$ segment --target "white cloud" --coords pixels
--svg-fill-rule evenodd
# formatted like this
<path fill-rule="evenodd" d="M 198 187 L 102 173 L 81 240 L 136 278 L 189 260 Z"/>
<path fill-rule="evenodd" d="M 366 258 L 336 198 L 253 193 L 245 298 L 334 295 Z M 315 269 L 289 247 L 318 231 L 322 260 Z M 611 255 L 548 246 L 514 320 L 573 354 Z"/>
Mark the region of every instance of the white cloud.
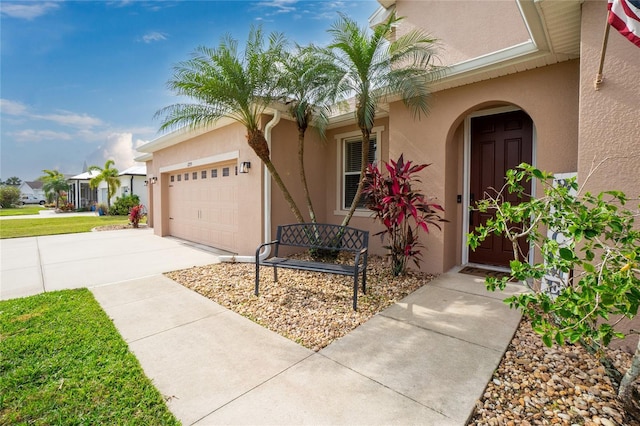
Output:
<path fill-rule="evenodd" d="M 10 3 L 2 2 L 0 6 L 0 12 L 4 15 L 14 18 L 32 20 L 60 7 L 58 2 L 45 2 L 41 3 L 33 2 Z"/>
<path fill-rule="evenodd" d="M 31 117 L 54 122 L 58 124 L 71 127 L 84 129 L 102 125 L 104 124 L 100 119 L 84 114 L 79 114 L 67 111 L 60 111 L 59 113 L 40 115 L 34 115 Z"/>
<path fill-rule="evenodd" d="M 141 37 L 143 42 L 148 44 L 153 42 L 162 41 L 167 39 L 167 36 L 163 33 L 157 32 L 153 31 L 155 32 L 150 32 Z"/>
<path fill-rule="evenodd" d="M 294 6 L 299 0 L 273 0 L 271 1 L 262 1 L 257 4 L 257 6 L 262 7 L 266 7 L 274 9 L 274 14 L 288 13 L 296 11 L 296 7 Z"/>
<path fill-rule="evenodd" d="M 48 114 L 38 114 L 31 112 L 28 106 L 20 102 L 7 99 L 0 99 L 0 110 L 3 115 L 8 115 L 16 117 L 24 117 L 33 120 L 41 120 L 50 121 L 60 125 L 80 129 L 89 129 L 94 127 L 104 125 L 103 121 L 98 118 L 93 117 L 85 113 L 77 113 L 61 110 Z"/>
<path fill-rule="evenodd" d="M 106 143 L 101 146 L 87 157 L 87 165 L 96 165 L 102 167 L 106 161 L 110 159 L 114 160 L 116 168 L 121 171 L 136 164 L 134 159 L 138 154 L 134 147 L 133 140 L 133 135 L 130 133 L 112 133 L 107 138 Z M 138 146 L 139 141 L 136 141 L 136 146 Z"/>
<path fill-rule="evenodd" d="M 40 142 L 46 140 L 72 140 L 72 135 L 68 133 L 64 132 L 57 132 L 49 130 L 40 130 L 27 129 L 16 132 L 8 133 L 12 136 L 19 142 Z"/>
<path fill-rule="evenodd" d="M 16 116 L 20 116 L 27 115 L 27 107 L 23 104 L 19 102 L 13 101 L 6 99 L 0 99 L 0 113 L 4 114 Z"/>

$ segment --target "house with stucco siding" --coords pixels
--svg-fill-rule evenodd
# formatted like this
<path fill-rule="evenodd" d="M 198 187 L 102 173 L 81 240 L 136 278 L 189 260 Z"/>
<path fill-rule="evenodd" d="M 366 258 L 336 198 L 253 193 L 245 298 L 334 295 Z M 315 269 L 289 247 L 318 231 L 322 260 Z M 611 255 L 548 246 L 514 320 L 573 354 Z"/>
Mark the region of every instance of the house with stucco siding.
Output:
<path fill-rule="evenodd" d="M 423 271 L 439 273 L 464 264 L 507 265 L 509 248 L 501 240 L 490 241 L 474 253 L 466 246 L 466 233 L 481 219 L 468 208 L 489 187 L 501 187 L 505 170 L 525 161 L 552 173 L 575 173 L 591 192 L 615 189 L 637 197 L 640 186 L 640 122 L 637 115 L 640 110 L 640 49 L 612 29 L 607 43 L 602 82 L 596 89 L 594 83 L 598 72 L 607 17 L 606 0 L 512 0 L 462 1 L 428 0 L 421 1 L 379 0 L 381 7 L 370 19 L 371 26 L 383 21 L 393 12 L 404 18 L 396 29 L 398 34 L 413 27 L 422 28 L 439 40 L 439 60 L 447 69 L 445 76 L 432 85 L 431 113 L 418 121 L 399 99 L 380 106 L 372 135 L 373 161 L 387 161 L 403 154 L 409 161 L 432 164 L 422 172 L 420 191 L 442 203 L 447 221 L 441 232 L 435 231 L 425 237 Z M 196 131 L 179 130 L 162 136 L 138 149 L 145 154 L 136 159 L 147 163 L 149 222 L 158 236 L 171 235 L 250 257 L 260 243 L 271 239 L 277 225 L 296 221 L 284 200 L 246 141 L 245 128 L 229 120 L 220 120 L 214 128 Z M 307 176 L 319 222 L 340 223 L 353 195 L 353 164 L 359 164 L 360 136 L 351 113 L 333 116 L 324 142 L 313 132 L 307 132 L 306 162 Z M 297 128 L 284 107 L 276 106 L 262 118 L 273 161 L 299 205 L 304 205 L 296 163 Z M 350 225 L 376 232 L 380 229 L 367 210 L 358 210 Z M 374 237 L 369 246 L 373 253 L 383 254 L 382 243 Z"/>

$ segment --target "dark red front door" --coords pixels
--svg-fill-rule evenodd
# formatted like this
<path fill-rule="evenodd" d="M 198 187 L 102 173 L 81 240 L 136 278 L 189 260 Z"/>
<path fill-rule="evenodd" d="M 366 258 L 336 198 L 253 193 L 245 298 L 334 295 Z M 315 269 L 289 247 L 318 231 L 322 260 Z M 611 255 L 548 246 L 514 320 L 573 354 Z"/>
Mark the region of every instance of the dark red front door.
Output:
<path fill-rule="evenodd" d="M 484 198 L 485 192 L 496 195 L 492 188 L 499 191 L 503 186 L 505 182 L 506 171 L 515 167 L 523 162 L 532 163 L 532 122 L 529 116 L 521 110 L 500 114 L 471 118 L 471 159 L 470 188 L 471 206 L 478 200 Z M 500 236 L 491 235 L 475 251 L 469 250 L 469 262 L 489 265 L 508 266 L 510 261 L 514 258 L 512 245 L 509 240 Z M 485 222 L 490 215 L 472 210 L 470 220 L 470 230 Z M 513 204 L 519 202 L 518 198 L 507 193 L 505 199 Z M 526 251 L 525 244 L 521 244 L 522 249 Z M 530 193 L 530 184 L 525 193 Z"/>

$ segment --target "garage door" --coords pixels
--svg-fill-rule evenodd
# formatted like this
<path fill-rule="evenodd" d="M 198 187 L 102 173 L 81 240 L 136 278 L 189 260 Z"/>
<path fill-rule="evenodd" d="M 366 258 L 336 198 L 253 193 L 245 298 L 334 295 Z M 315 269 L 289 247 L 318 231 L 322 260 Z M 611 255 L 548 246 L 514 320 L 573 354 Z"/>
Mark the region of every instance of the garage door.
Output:
<path fill-rule="evenodd" d="M 238 232 L 238 226 L 237 178 L 235 168 L 235 162 L 218 164 L 207 167 L 177 171 L 169 173 L 169 234 L 176 237 L 235 252 L 237 251 L 235 239 Z"/>

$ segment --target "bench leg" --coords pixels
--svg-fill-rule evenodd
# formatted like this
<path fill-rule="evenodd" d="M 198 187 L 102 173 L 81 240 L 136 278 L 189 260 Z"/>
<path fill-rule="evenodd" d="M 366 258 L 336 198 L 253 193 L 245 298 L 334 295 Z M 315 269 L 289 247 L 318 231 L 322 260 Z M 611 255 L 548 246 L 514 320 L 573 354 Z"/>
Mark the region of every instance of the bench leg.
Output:
<path fill-rule="evenodd" d="M 254 295 L 258 296 L 259 292 L 259 264 L 260 263 L 256 262 L 255 285 L 254 294 Z"/>
<path fill-rule="evenodd" d="M 366 294 L 366 268 L 363 272 L 362 286 L 363 290 L 363 294 Z"/>
<path fill-rule="evenodd" d="M 358 283 L 358 276 L 357 271 L 354 277 L 353 291 L 354 289 L 353 296 L 353 310 L 356 311 L 357 311 L 357 303 Z"/>

